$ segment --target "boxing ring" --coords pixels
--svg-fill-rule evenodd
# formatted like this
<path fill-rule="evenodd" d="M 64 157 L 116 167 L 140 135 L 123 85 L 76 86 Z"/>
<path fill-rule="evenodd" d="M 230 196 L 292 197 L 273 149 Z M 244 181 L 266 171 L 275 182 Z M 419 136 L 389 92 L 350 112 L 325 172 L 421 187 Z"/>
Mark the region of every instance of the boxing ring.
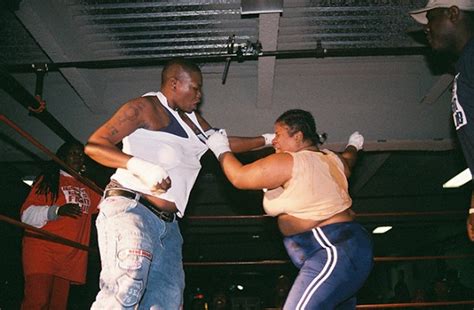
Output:
<path fill-rule="evenodd" d="M 209 261 L 184 261 L 184 266 L 187 273 L 197 269 L 207 269 L 211 274 L 213 269 L 219 268 L 219 270 L 240 268 L 253 269 L 279 267 L 284 269 L 291 265 L 288 259 L 263 259 L 261 260 Z M 462 306 L 474 305 L 474 296 L 466 300 L 433 301 L 378 303 L 374 302 L 358 304 L 357 309 L 369 309 L 402 308 L 408 307 L 412 308 Z M 94 182 L 83 177 L 68 167 L 49 150 L 32 136 L 2 114 L 0 119 L 3 124 L 10 127 L 48 157 L 59 164 L 73 176 L 99 193 L 103 192 Z M 91 260 L 99 260 L 96 247 L 88 247 L 18 221 L 0 214 L 0 220 L 3 224 L 10 225 L 22 230 L 32 231 L 51 241 L 83 250 L 89 252 Z M 376 256 L 374 259 L 376 266 L 388 263 L 392 264 L 400 262 L 423 262 L 443 260 L 473 260 L 474 254 L 461 255 L 437 255 L 415 256 Z M 266 215 L 210 216 L 190 215 L 184 218 L 187 223 L 206 223 L 210 222 L 223 223 L 222 225 L 230 225 L 244 221 L 251 221 L 255 223 L 272 220 Z M 361 213 L 356 214 L 359 219 L 371 219 L 396 217 L 413 218 L 422 218 L 428 216 L 448 217 L 453 216 L 464 216 L 460 211 L 445 211 L 419 212 L 395 212 Z M 204 294 L 194 294 L 192 298 L 205 298 Z"/>

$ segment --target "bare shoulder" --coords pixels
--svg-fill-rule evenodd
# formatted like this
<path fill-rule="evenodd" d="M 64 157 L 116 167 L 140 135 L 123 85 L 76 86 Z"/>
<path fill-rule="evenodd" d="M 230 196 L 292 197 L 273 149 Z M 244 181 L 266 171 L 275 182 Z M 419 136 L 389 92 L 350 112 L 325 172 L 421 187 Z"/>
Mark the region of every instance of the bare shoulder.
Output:
<path fill-rule="evenodd" d="M 154 103 L 150 97 L 138 97 L 126 102 L 124 106 L 128 106 L 130 109 L 134 109 L 140 111 L 148 111 L 154 108 L 155 104 Z"/>
<path fill-rule="evenodd" d="M 293 158 L 291 154 L 285 153 L 275 153 L 246 166 L 252 171 L 250 177 L 260 182 L 256 188 L 275 188 L 283 185 L 290 180 L 292 176 L 293 166 Z"/>
<path fill-rule="evenodd" d="M 149 109 L 149 105 L 146 101 L 141 98 L 136 98 L 128 101 L 121 106 L 114 115 L 111 120 L 117 125 L 119 124 L 132 123 L 141 128 L 144 124 L 144 117 Z"/>
<path fill-rule="evenodd" d="M 274 153 L 259 160 L 260 164 L 266 166 L 270 168 L 281 169 L 292 168 L 293 164 L 293 157 L 291 154 L 287 153 Z"/>
<path fill-rule="evenodd" d="M 139 101 L 138 105 L 143 108 L 143 110 L 145 113 L 144 118 L 145 124 L 144 128 L 151 130 L 158 130 L 168 125 L 170 121 L 169 115 L 166 109 L 160 102 L 157 97 L 153 96 L 146 96 L 144 97 L 136 98 L 140 100 Z"/>
<path fill-rule="evenodd" d="M 130 100 L 123 104 L 121 108 L 120 108 L 118 112 L 121 112 L 124 116 L 133 117 L 131 118 L 136 117 L 144 112 L 148 112 L 152 107 L 152 104 L 147 98 L 143 97 L 139 97 Z"/>

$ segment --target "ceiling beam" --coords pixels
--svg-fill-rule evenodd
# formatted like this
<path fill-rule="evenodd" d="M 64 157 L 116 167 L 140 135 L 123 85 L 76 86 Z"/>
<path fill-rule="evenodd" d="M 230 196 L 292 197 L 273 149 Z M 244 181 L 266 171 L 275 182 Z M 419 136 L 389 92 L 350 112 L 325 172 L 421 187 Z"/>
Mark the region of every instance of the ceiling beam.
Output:
<path fill-rule="evenodd" d="M 78 32 L 80 28 L 73 24 L 74 17 L 70 16 L 64 5 L 55 5 L 54 2 L 46 1 L 33 0 L 21 2 L 19 11 L 14 12 L 34 38 L 52 61 L 53 63 L 97 58 L 88 51 L 86 42 L 76 39 L 81 36 Z M 65 68 L 60 70 L 62 74 L 87 107 L 88 109 L 99 112 L 103 110 L 102 105 L 103 91 L 105 88 L 105 82 L 102 76 L 97 72 L 75 68 Z M 53 14 L 56 18 L 50 18 Z M 44 96 L 47 97 L 47 91 Z M 90 81 L 94 81 L 93 85 Z"/>
<path fill-rule="evenodd" d="M 276 57 L 274 56 L 259 58 L 258 63 L 258 82 L 257 105 L 258 108 L 266 108 L 271 107 L 272 103 Z M 266 13 L 259 15 L 259 40 L 262 44 L 263 50 L 277 50 L 277 45 L 278 31 L 279 27 L 280 13 Z"/>
<path fill-rule="evenodd" d="M 366 167 L 359 167 L 361 171 L 365 172 L 357 178 L 355 182 L 351 184 L 351 194 L 356 195 L 375 175 L 380 168 L 387 160 L 391 155 L 390 153 L 383 153 L 379 154 L 372 154 L 370 162 L 364 162 Z"/>
<path fill-rule="evenodd" d="M 431 104 L 435 103 L 440 96 L 447 90 L 452 83 L 453 81 L 453 75 L 449 74 L 450 73 L 446 73 L 442 75 L 439 78 L 430 89 L 425 96 L 421 99 L 421 103 L 427 104 Z"/>

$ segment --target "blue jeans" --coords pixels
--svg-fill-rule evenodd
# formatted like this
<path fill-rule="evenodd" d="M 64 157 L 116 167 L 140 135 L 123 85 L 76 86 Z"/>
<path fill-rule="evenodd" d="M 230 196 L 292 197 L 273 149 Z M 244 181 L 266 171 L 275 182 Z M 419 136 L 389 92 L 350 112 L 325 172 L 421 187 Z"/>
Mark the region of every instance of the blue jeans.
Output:
<path fill-rule="evenodd" d="M 184 280 L 184 272 L 182 262 L 182 245 L 183 241 L 177 221 L 165 222 L 156 216 L 144 206 L 134 200 L 118 196 L 105 198 L 100 204 L 100 212 L 96 221 L 102 269 L 100 275 L 100 290 L 91 309 L 161 309 L 168 310 L 181 309 L 183 302 Z"/>
<path fill-rule="evenodd" d="M 356 309 L 356 293 L 365 282 L 373 266 L 373 259 L 372 244 L 370 236 L 362 226 L 355 222 L 343 222 L 315 228 L 310 231 L 284 238 L 284 244 L 292 261 L 300 270 L 290 291 L 283 309 L 287 310 L 304 309 Z"/>

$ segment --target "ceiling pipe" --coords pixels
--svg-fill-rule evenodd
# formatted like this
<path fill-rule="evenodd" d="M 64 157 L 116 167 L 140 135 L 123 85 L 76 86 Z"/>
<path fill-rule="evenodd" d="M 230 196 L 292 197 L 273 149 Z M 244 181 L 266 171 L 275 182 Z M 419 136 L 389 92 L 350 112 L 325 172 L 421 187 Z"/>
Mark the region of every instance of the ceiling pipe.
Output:
<path fill-rule="evenodd" d="M 78 140 L 72 136 L 70 132 L 41 105 L 36 98 L 32 95 L 0 65 L 0 87 L 5 90 L 8 94 L 24 107 L 30 111 L 35 111 L 29 114 L 35 117 L 38 119 L 66 142 L 76 142 Z"/>
<path fill-rule="evenodd" d="M 42 97 L 43 96 L 44 82 L 44 78 L 48 68 L 46 64 L 43 64 L 39 66 L 35 66 L 36 81 L 35 90 L 35 95 L 38 96 Z"/>
<path fill-rule="evenodd" d="M 263 51 L 256 55 L 242 55 L 238 53 L 227 54 L 227 53 L 211 55 L 207 55 L 188 57 L 183 57 L 198 63 L 226 62 L 229 60 L 234 60 L 240 62 L 247 60 L 256 60 L 260 57 L 274 57 L 280 59 L 315 58 L 338 57 L 356 57 L 379 56 L 398 56 L 427 55 L 431 53 L 431 49 L 427 47 L 389 48 L 369 48 L 347 49 L 326 49 L 318 45 L 317 49 L 303 50 L 275 51 Z M 163 65 L 175 56 L 167 56 L 165 57 L 135 58 L 131 59 L 121 59 L 72 62 L 47 63 L 48 71 L 57 71 L 63 68 L 75 68 L 98 69 L 133 67 L 154 66 Z M 16 64 L 14 65 L 5 65 L 7 71 L 13 73 L 28 72 L 33 72 L 38 65 L 26 64 Z"/>
<path fill-rule="evenodd" d="M 231 60 L 231 57 L 227 57 L 226 60 L 225 66 L 222 78 L 222 84 L 225 84 L 227 78 L 228 72 L 232 58 Z M 235 35 L 229 37 L 227 45 L 227 52 L 228 54 L 232 54 L 234 53 Z"/>

